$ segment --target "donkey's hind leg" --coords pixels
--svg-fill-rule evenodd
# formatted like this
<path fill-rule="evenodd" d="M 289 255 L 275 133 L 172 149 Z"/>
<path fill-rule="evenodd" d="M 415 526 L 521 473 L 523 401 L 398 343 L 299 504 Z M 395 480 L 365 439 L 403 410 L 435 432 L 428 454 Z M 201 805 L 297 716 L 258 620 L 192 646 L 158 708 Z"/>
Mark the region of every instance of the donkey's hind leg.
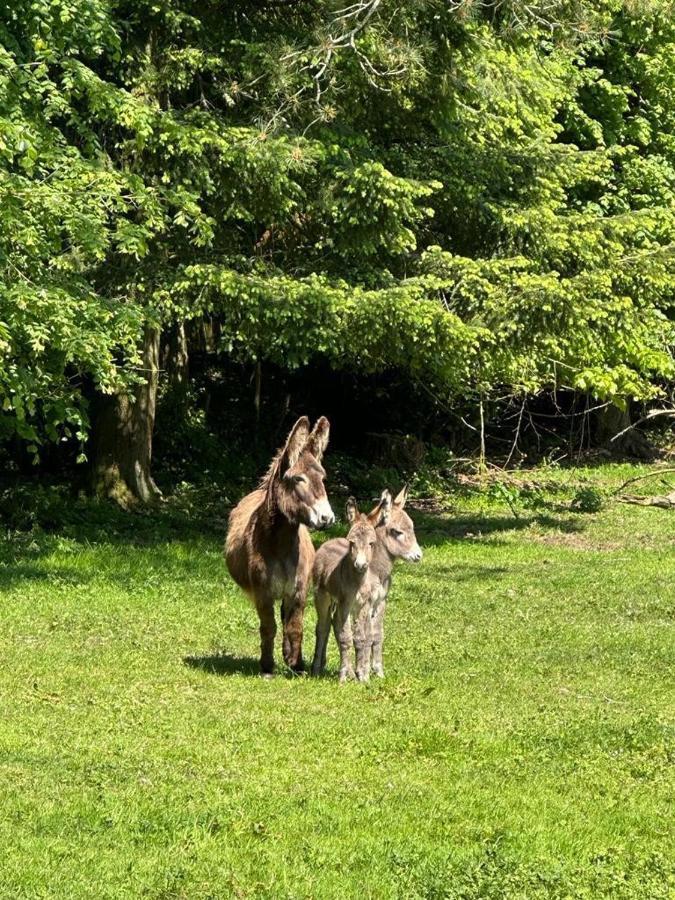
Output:
<path fill-rule="evenodd" d="M 317 616 L 315 650 L 312 665 L 312 675 L 318 676 L 324 671 L 326 664 L 326 653 L 331 624 L 331 609 L 332 601 L 330 596 L 327 592 L 317 589 L 315 596 L 315 605 Z"/>
<path fill-rule="evenodd" d="M 260 630 L 261 652 L 260 662 L 261 672 L 265 675 L 272 675 L 274 668 L 274 644 L 276 633 L 276 625 L 273 599 L 266 597 L 255 597 L 256 607 L 260 621 Z"/>
<path fill-rule="evenodd" d="M 386 601 L 383 600 L 378 603 L 373 613 L 371 625 L 372 631 L 372 657 L 371 670 L 373 674 L 379 677 L 384 677 L 383 659 L 384 625 L 384 616 L 386 608 Z"/>

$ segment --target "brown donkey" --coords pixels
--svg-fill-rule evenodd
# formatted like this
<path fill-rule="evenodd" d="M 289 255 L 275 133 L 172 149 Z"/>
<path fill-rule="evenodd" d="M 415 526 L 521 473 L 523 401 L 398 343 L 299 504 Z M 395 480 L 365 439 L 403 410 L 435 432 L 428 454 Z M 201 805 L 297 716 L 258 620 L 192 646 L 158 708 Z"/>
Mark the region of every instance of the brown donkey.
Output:
<path fill-rule="evenodd" d="M 274 457 L 259 487 L 242 499 L 230 514 L 225 550 L 227 567 L 234 581 L 248 594 L 255 606 L 260 620 L 261 669 L 264 674 L 271 674 L 274 667 L 274 643 L 276 632 L 275 601 L 280 598 L 283 629 L 283 659 L 296 672 L 304 669 L 302 655 L 303 618 L 309 582 L 315 553 L 308 528 L 326 528 L 334 522 L 334 516 L 326 495 L 324 484 L 325 471 L 320 463 L 329 439 L 329 422 L 324 416 L 319 419 L 310 434 L 308 417 L 302 417 L 293 426 L 285 444 Z"/>
<path fill-rule="evenodd" d="M 355 676 L 360 681 L 367 681 L 371 673 L 384 677 L 382 657 L 384 634 L 384 617 L 394 561 L 398 558 L 416 562 L 422 559 L 422 552 L 417 542 L 412 521 L 404 510 L 408 487 L 404 487 L 393 501 L 388 490 L 383 491 L 379 504 L 367 515 L 359 514 L 355 503 L 348 503 L 347 518 L 352 526 L 346 540 L 340 538 L 326 541 L 316 554 L 313 570 L 317 616 L 315 653 L 311 672 L 316 675 L 322 673 L 326 663 L 326 647 L 332 621 L 340 652 L 340 682 Z M 356 673 L 351 660 L 352 646 L 356 652 Z"/>

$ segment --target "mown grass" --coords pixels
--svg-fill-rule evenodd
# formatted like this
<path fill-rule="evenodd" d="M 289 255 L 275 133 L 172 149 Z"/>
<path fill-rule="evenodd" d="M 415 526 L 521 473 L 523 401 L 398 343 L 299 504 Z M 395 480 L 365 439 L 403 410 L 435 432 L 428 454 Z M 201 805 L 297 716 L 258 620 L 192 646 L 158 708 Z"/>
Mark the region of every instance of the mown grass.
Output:
<path fill-rule="evenodd" d="M 225 575 L 219 529 L 183 519 L 170 527 L 160 518 L 120 518 L 99 507 L 83 511 L 64 527 L 8 535 L 0 551 L 1 622 L 0 725 L 0 893 L 2 897 L 298 898 L 671 897 L 675 894 L 675 777 L 675 513 L 609 503 L 598 514 L 575 514 L 562 503 L 583 483 L 606 492 L 639 469 L 607 467 L 552 475 L 545 499 L 511 508 L 480 491 L 452 498 L 449 512 L 416 514 L 424 563 L 397 568 L 388 616 L 384 682 L 337 686 L 335 646 L 330 644 L 328 677 L 315 680 L 281 674 L 270 682 L 257 677 L 257 625 L 254 613 Z M 312 655 L 314 616 L 308 611 L 306 655 Z"/>

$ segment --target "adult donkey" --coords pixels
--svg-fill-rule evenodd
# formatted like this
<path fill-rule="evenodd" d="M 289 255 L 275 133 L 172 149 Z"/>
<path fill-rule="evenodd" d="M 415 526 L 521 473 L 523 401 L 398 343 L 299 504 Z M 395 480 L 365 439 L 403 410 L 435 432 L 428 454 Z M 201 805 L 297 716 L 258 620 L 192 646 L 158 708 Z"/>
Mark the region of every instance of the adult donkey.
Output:
<path fill-rule="evenodd" d="M 274 643 L 276 632 L 275 601 L 280 598 L 283 629 L 283 657 L 286 664 L 295 671 L 303 671 L 302 646 L 304 610 L 315 552 L 308 530 L 330 526 L 335 518 L 327 498 L 324 485 L 325 473 L 321 461 L 329 439 L 329 421 L 324 417 L 319 418 L 311 432 L 308 417 L 302 417 L 293 426 L 284 446 L 277 452 L 258 488 L 243 498 L 230 514 L 225 550 L 226 563 L 232 578 L 249 596 L 256 608 L 260 621 L 261 656 L 260 663 L 263 674 L 271 674 L 274 667 Z"/>

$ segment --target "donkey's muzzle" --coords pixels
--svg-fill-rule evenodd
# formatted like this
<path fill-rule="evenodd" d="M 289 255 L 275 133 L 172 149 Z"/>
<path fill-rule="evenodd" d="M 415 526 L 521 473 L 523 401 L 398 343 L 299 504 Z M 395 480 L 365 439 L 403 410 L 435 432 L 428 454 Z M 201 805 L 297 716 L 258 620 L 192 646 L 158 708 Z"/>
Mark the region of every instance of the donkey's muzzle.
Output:
<path fill-rule="evenodd" d="M 331 526 L 335 521 L 335 516 L 327 500 L 324 500 L 314 506 L 311 511 L 311 526 L 315 528 L 323 530 Z"/>

